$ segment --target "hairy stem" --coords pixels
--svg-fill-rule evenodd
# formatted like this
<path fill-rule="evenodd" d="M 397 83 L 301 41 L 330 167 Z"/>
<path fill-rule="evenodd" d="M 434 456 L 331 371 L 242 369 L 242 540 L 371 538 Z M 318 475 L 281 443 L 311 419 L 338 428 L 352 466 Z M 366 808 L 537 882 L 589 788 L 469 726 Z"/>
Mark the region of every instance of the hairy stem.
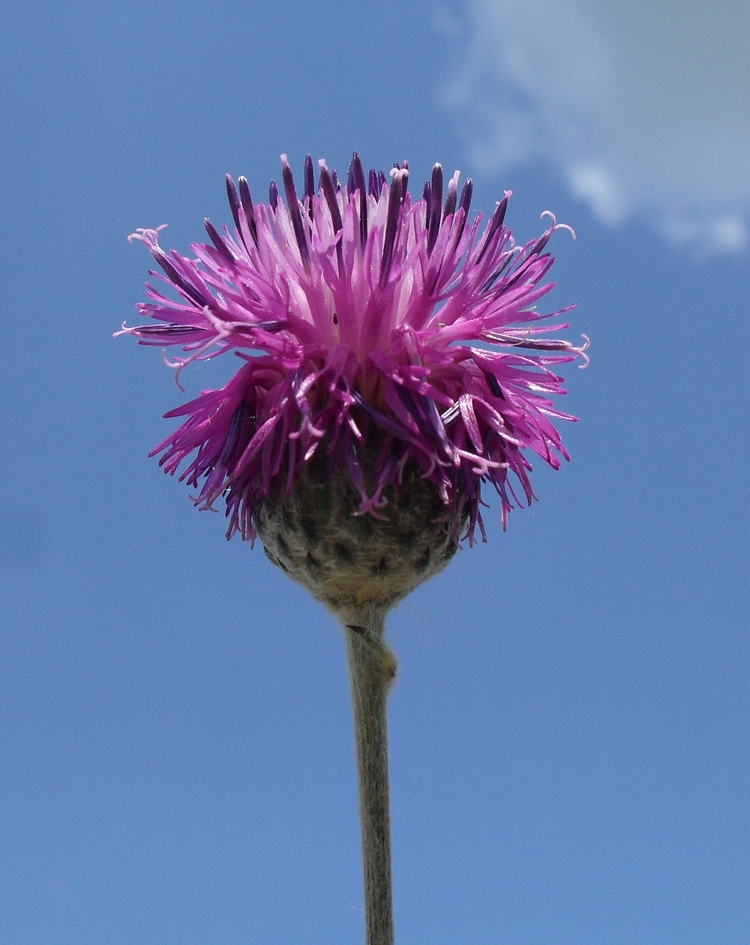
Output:
<path fill-rule="evenodd" d="M 370 615 L 360 623 L 344 623 L 348 651 L 358 771 L 364 883 L 366 930 L 366 945 L 394 945 L 394 930 L 391 867 L 387 720 L 386 711 L 387 695 L 396 673 L 396 657 L 383 641 L 384 631 L 384 615 Z"/>

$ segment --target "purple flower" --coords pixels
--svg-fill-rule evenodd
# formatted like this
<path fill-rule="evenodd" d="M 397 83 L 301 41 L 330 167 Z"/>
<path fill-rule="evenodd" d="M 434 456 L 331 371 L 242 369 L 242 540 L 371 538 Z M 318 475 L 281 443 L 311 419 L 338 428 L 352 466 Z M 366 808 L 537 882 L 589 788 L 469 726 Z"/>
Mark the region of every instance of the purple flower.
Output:
<path fill-rule="evenodd" d="M 298 196 L 287 157 L 282 155 L 285 202 L 272 181 L 268 204 L 254 204 L 245 178 L 225 180 L 235 229 L 221 234 L 205 220 L 210 243 L 192 245 L 195 259 L 161 249 L 158 230 L 142 229 L 132 236 L 147 245 L 164 274 L 158 277 L 174 290 L 172 298 L 151 283 L 139 311 L 157 323 L 124 329 L 145 345 L 180 346 L 185 355 L 168 362 L 179 374 L 187 364 L 234 351 L 242 365 L 225 387 L 207 392 L 165 415 L 187 419 L 152 452 L 170 475 L 189 460 L 180 477 L 199 492 L 194 503 L 207 510 L 224 494 L 229 531 L 253 540 L 262 503 L 287 494 L 316 451 L 324 451 L 330 475 L 345 467 L 361 497 L 360 512 L 383 518 L 389 488 L 397 492 L 406 463 L 415 463 L 436 486 L 445 505 L 461 511 L 452 521 L 466 522 L 470 543 L 478 526 L 484 538 L 480 508 L 482 483 L 490 482 L 501 496 L 503 527 L 511 507 L 532 501 L 529 453 L 536 453 L 555 469 L 568 456 L 553 419 L 576 419 L 555 409 L 549 395 L 565 393 L 556 365 L 584 355 L 585 348 L 549 336 L 569 326 L 541 324 L 569 310 L 540 315 L 534 306 L 554 285 L 544 280 L 553 263 L 546 244 L 559 226 L 551 214 L 551 226 L 537 239 L 519 249 L 504 224 L 509 191 L 483 229 L 481 214 L 470 224 L 471 179 L 458 194 L 459 172 L 450 179 L 444 204 L 442 168 L 436 165 L 420 201 L 408 194 L 408 164 L 394 167 L 389 177 L 371 170 L 366 181 L 359 155 L 354 154 L 345 187 L 321 160 L 317 190 L 310 156 L 305 163 L 303 197 Z M 381 443 L 374 487 L 368 488 L 359 460 L 368 438 Z"/>

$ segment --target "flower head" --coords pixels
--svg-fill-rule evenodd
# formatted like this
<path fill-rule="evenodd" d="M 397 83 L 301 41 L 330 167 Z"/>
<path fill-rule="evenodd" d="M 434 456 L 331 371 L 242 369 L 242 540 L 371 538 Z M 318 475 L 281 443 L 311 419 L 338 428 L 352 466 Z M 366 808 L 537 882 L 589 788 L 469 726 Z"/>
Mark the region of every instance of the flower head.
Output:
<path fill-rule="evenodd" d="M 282 156 L 284 200 L 272 181 L 268 204 L 254 204 L 245 178 L 225 180 L 235 229 L 220 232 L 206 219 L 209 244 L 193 244 L 194 259 L 159 246 L 159 230 L 142 229 L 132 236 L 148 246 L 173 296 L 152 284 L 139 312 L 157 323 L 124 329 L 145 345 L 179 346 L 184 354 L 170 362 L 179 375 L 188 363 L 234 352 L 242 364 L 224 388 L 208 391 L 165 415 L 187 419 L 152 452 L 170 475 L 187 461 L 180 478 L 199 491 L 195 503 L 207 510 L 224 494 L 229 532 L 254 540 L 263 504 L 287 496 L 314 460 L 330 480 L 345 471 L 357 492 L 359 512 L 381 519 L 414 470 L 434 487 L 455 528 L 464 526 L 471 542 L 477 526 L 485 536 L 480 511 L 482 483 L 490 483 L 500 494 L 504 527 L 511 507 L 532 501 L 530 453 L 535 453 L 556 469 L 567 454 L 553 419 L 576 419 L 555 409 L 549 395 L 565 393 L 556 365 L 584 355 L 585 348 L 550 336 L 567 324 L 549 326 L 544 321 L 570 310 L 541 315 L 535 305 L 554 285 L 544 281 L 553 262 L 546 245 L 559 225 L 555 222 L 537 239 L 519 249 L 504 224 L 509 191 L 483 228 L 481 214 L 470 223 L 471 179 L 458 192 L 459 172 L 449 180 L 445 200 L 442 168 L 436 165 L 419 201 L 407 191 L 409 165 L 396 165 L 389 176 L 370 170 L 368 178 L 356 153 L 344 187 L 321 160 L 317 188 L 311 158 L 305 161 L 303 194 L 298 194 L 286 156 Z M 364 462 L 374 443 L 378 447 L 373 462 Z"/>

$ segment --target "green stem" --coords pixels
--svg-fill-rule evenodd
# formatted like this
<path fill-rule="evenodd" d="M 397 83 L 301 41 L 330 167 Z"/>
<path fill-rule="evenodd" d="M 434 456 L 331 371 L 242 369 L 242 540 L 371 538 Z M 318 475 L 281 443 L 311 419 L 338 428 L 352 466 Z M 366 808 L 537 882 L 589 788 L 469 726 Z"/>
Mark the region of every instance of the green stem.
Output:
<path fill-rule="evenodd" d="M 350 674 L 358 771 L 364 881 L 366 932 L 366 945 L 394 945 L 394 933 L 391 865 L 387 719 L 386 708 L 388 691 L 394 680 L 396 669 L 395 656 L 383 641 L 385 629 L 383 615 L 369 615 L 360 623 L 345 623 Z"/>

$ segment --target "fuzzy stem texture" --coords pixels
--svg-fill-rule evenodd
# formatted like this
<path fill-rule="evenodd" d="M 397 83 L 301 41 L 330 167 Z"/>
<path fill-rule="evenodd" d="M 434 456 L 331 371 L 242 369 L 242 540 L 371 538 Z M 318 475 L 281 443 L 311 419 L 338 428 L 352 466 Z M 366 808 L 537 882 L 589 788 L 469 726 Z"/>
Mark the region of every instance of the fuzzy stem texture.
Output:
<path fill-rule="evenodd" d="M 385 629 L 383 614 L 369 614 L 359 623 L 345 621 L 353 709 L 359 788 L 364 884 L 366 931 L 366 945 L 394 945 L 388 760 L 387 696 L 396 674 L 396 658 L 383 640 Z"/>

